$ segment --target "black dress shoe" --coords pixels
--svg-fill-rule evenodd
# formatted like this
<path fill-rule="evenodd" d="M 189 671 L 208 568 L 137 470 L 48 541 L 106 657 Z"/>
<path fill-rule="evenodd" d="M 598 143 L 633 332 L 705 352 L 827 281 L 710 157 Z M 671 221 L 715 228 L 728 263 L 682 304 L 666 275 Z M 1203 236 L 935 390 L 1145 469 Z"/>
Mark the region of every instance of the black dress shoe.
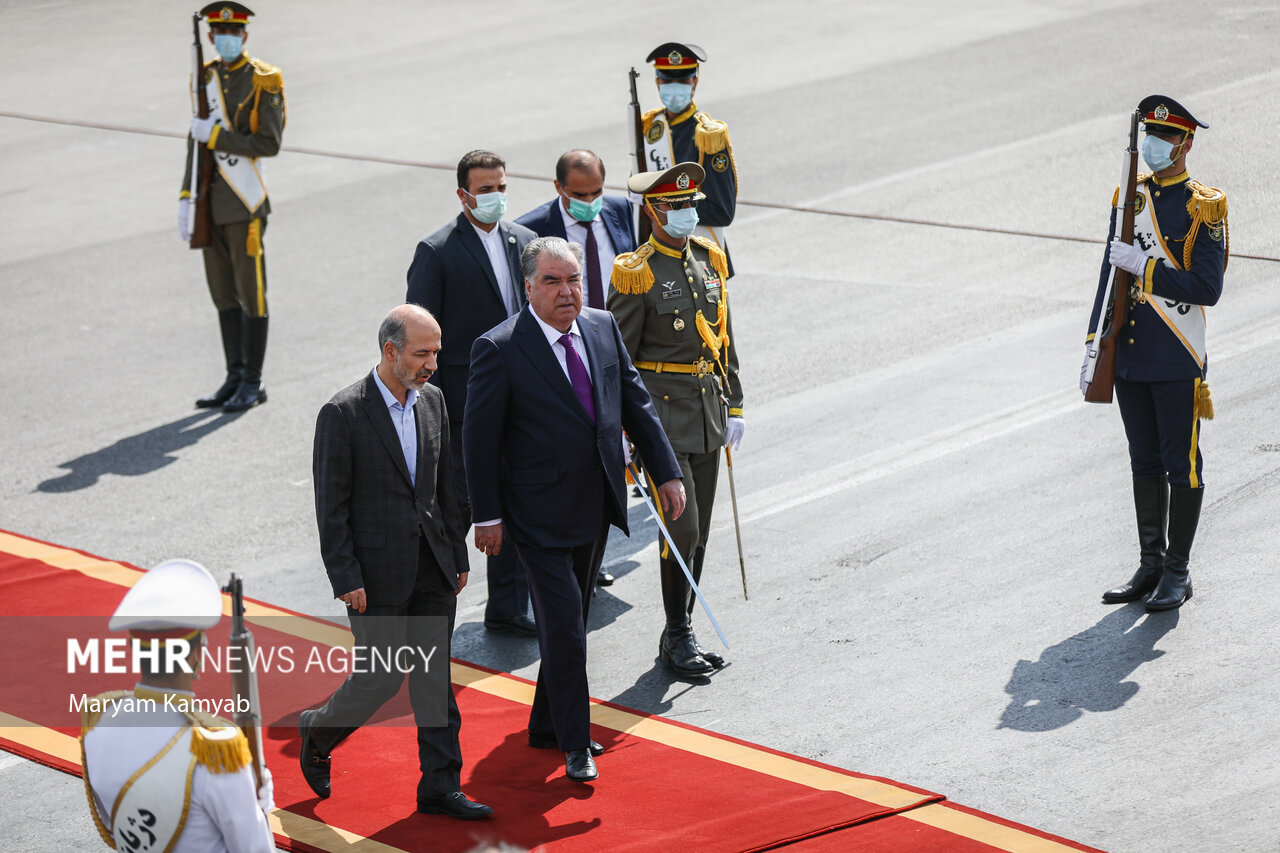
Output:
<path fill-rule="evenodd" d="M 602 571 L 598 573 L 597 581 L 597 585 L 603 587 L 612 586 L 616 578 L 609 572 Z"/>
<path fill-rule="evenodd" d="M 442 814 L 459 820 L 475 820 L 484 818 L 493 814 L 493 808 L 471 800 L 461 791 L 419 798 L 417 802 L 417 811 L 426 814 Z"/>
<path fill-rule="evenodd" d="M 485 629 L 507 633 L 521 637 L 537 637 L 536 623 L 528 617 L 522 615 L 513 617 L 505 617 L 485 618 L 484 623 Z"/>
<path fill-rule="evenodd" d="M 558 747 L 557 742 L 552 738 L 546 738 L 535 735 L 531 733 L 529 736 L 529 746 L 533 748 L 542 749 L 554 749 Z M 600 756 L 604 751 L 603 746 L 593 740 L 589 740 L 588 750 L 592 756 Z"/>
<path fill-rule="evenodd" d="M 565 753 L 566 757 L 566 775 L 571 780 L 579 782 L 588 782 L 594 780 L 598 777 L 598 771 L 595 763 L 588 750 L 572 750 Z"/>
<path fill-rule="evenodd" d="M 302 741 L 299 757 L 303 777 L 313 792 L 323 800 L 331 796 L 330 771 L 332 758 L 328 755 L 322 755 L 311 737 L 310 718 L 316 712 L 308 710 L 299 714 L 299 731 Z"/>

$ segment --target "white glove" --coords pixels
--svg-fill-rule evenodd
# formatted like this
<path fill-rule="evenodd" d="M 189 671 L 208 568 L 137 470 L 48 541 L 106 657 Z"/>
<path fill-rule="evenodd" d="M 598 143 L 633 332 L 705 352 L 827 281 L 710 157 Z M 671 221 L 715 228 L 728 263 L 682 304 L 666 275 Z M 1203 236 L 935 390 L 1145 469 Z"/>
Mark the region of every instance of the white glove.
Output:
<path fill-rule="evenodd" d="M 1112 241 L 1109 248 L 1109 264 L 1137 276 L 1143 276 L 1149 257 L 1137 246 L 1126 244 L 1117 239 Z"/>
<path fill-rule="evenodd" d="M 1080 377 L 1080 389 L 1082 394 L 1087 393 L 1089 383 L 1086 380 L 1087 373 L 1090 363 L 1090 358 L 1091 346 L 1086 343 L 1085 353 L 1081 368 Z"/>
<path fill-rule="evenodd" d="M 745 432 L 745 421 L 743 417 L 739 416 L 731 416 L 727 419 L 726 430 L 725 446 L 734 451 L 738 450 Z"/>
<path fill-rule="evenodd" d="M 179 199 L 178 217 L 178 223 L 179 233 L 184 243 L 189 243 L 191 238 L 191 222 L 192 202 L 190 197 L 184 197 Z"/>
<path fill-rule="evenodd" d="M 258 803 L 264 813 L 269 814 L 275 810 L 275 806 L 273 796 L 273 779 L 270 770 L 264 766 L 262 772 L 262 781 L 258 789 L 257 795 Z"/>
<path fill-rule="evenodd" d="M 196 142 L 203 143 L 207 143 L 211 134 L 212 128 L 217 122 L 216 117 L 210 116 L 206 118 L 193 117 L 191 124 L 191 135 Z"/>
<path fill-rule="evenodd" d="M 626 435 L 624 434 L 621 439 L 622 447 L 622 454 L 624 462 L 624 465 L 629 465 L 632 463 L 632 459 L 630 447 L 631 443 Z"/>

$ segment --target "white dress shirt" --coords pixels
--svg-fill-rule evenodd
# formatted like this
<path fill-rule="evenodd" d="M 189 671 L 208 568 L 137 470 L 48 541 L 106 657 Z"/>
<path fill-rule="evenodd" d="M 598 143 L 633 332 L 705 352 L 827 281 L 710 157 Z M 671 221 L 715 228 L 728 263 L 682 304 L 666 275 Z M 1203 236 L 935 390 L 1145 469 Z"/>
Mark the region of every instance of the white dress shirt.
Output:
<path fill-rule="evenodd" d="M 491 230 L 486 232 L 468 220 L 484 247 L 497 280 L 508 317 L 518 312 L 520 304 L 512 277 L 507 255 L 507 250 L 499 224 L 495 223 Z"/>
<path fill-rule="evenodd" d="M 597 244 L 597 258 L 593 260 L 599 265 L 604 294 L 607 301 L 614 260 L 618 253 L 611 240 L 608 230 L 604 225 L 599 214 L 588 223 L 583 223 L 573 217 L 566 211 L 562 202 L 558 198 L 556 206 L 563 219 L 567 239 L 582 246 L 585 252 L 588 227 L 594 232 Z M 584 269 L 583 273 L 584 291 L 588 275 Z M 590 258 L 584 258 L 586 264 L 594 261 Z"/>
<path fill-rule="evenodd" d="M 417 438 L 416 421 L 414 407 L 419 392 L 413 389 L 407 389 L 405 404 L 402 405 L 384 383 L 375 368 L 372 373 L 377 386 L 387 406 L 390 417 L 398 437 L 412 483 L 416 486 Z"/>

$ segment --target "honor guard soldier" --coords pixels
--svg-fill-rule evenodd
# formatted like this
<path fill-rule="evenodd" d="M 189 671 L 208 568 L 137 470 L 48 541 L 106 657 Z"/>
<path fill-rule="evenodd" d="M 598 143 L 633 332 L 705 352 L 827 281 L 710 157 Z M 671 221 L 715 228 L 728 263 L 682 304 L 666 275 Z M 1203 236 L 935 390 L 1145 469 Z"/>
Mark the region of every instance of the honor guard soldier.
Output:
<path fill-rule="evenodd" d="M 1203 501 L 1202 458 L 1199 445 L 1201 421 L 1214 416 L 1206 375 L 1205 308 L 1219 302 L 1228 258 L 1227 198 L 1224 192 L 1189 179 L 1185 161 L 1193 146 L 1197 128 L 1209 127 L 1171 97 L 1153 94 L 1138 104 L 1145 134 L 1141 157 L 1154 172 L 1138 175 L 1133 245 L 1116 240 L 1118 189 L 1113 201 L 1107 258 L 1104 262 L 1093 317 L 1098 317 L 1111 265 L 1134 275 L 1127 325 L 1118 332 L 1114 386 L 1129 446 L 1141 562 L 1130 581 L 1102 594 L 1106 604 L 1144 599 L 1148 612 L 1178 608 L 1193 595 L 1188 563 Z M 1087 341 L 1101 330 L 1090 327 Z"/>
<path fill-rule="evenodd" d="M 128 630 L 133 645 L 154 655 L 138 654 L 142 678 L 131 691 L 112 691 L 89 700 L 83 713 L 81 743 L 83 771 L 92 818 L 105 844 L 119 851 L 164 850 L 176 853 L 251 853 L 276 849 L 265 814 L 273 810 L 271 774 L 264 769 L 262 785 L 256 786 L 248 742 L 240 729 L 230 722 L 201 711 L 191 688 L 203 649 L 203 631 L 216 625 L 222 615 L 222 597 L 218 586 L 206 568 L 188 560 L 170 560 L 145 573 L 128 592 L 109 621 L 111 631 Z"/>
<path fill-rule="evenodd" d="M 674 541 L 661 543 L 660 572 L 666 623 L 660 642 L 660 659 L 679 675 L 702 675 L 725 664 L 720 654 L 700 648 L 689 622 L 695 597 L 670 548 L 678 547 L 695 581 L 700 582 L 715 496 L 721 447 L 738 448 L 744 429 L 742 393 L 725 282 L 729 274 L 726 256 L 712 240 L 692 235 L 698 221 L 704 170 L 695 162 L 683 162 L 663 171 L 639 173 L 628 181 L 628 189 L 643 197 L 643 212 L 654 225 L 649 242 L 615 259 L 608 306 L 618 323 L 626 349 L 644 381 L 679 464 L 687 497 L 686 509 L 678 519 L 663 519 Z"/>
<path fill-rule="evenodd" d="M 706 177 L 701 189 L 706 198 L 699 208 L 699 225 L 696 233 L 711 240 L 725 255 L 730 277 L 733 269 L 724 232 L 734 219 L 738 189 L 738 178 L 727 124 L 698 109 L 693 97 L 698 83 L 699 63 L 706 61 L 705 51 L 697 45 L 667 42 L 654 49 L 645 60 L 654 64 L 657 88 L 664 106 L 644 113 L 642 120 L 647 171 L 664 171 L 681 162 L 694 162 L 703 167 Z"/>
<path fill-rule="evenodd" d="M 200 185 L 199 168 L 193 168 L 197 144 L 211 152 L 214 166 L 208 190 L 208 213 L 212 225 L 208 245 L 202 245 L 207 284 L 218 315 L 227 371 L 224 383 L 212 395 L 196 400 L 197 408 L 221 407 L 232 412 L 246 410 L 268 399 L 262 381 L 268 326 L 264 237 L 270 207 L 261 159 L 278 154 L 287 116 L 281 69 L 245 54 L 248 18 L 254 13 L 239 2 L 215 2 L 201 9 L 218 56 L 203 67 L 203 85 L 208 98 L 208 118 L 192 117 L 179 211 L 179 228 L 184 241 L 190 242 L 197 216 L 192 204 Z"/>

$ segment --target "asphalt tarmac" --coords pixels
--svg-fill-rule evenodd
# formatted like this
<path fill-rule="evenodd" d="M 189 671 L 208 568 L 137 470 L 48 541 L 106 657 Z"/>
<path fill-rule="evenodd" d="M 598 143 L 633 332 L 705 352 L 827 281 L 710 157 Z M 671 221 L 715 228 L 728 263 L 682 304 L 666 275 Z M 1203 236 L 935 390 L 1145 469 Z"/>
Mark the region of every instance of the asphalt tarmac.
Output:
<path fill-rule="evenodd" d="M 284 68 L 289 118 L 284 151 L 268 166 L 273 212 L 266 238 L 272 330 L 266 370 L 270 403 L 239 416 L 195 412 L 191 402 L 221 382 L 220 347 L 199 259 L 180 242 L 174 222 L 187 123 L 190 17 L 171 2 L 0 3 L 5 46 L 0 79 L 0 527 L 144 566 L 178 554 L 245 577 L 249 596 L 339 621 L 318 556 L 309 465 L 314 418 L 322 402 L 375 364 L 377 322 L 399 300 L 415 242 L 457 214 L 453 168 L 463 151 L 487 146 L 507 157 L 512 217 L 550 199 L 554 158 L 578 145 L 601 153 L 615 187 L 626 178 L 626 71 L 662 39 L 687 38 L 708 50 L 696 101 L 731 127 L 742 187 L 730 239 L 738 275 L 730 282 L 746 400 L 747 437 L 735 461 L 751 600 L 744 602 L 724 481 L 703 586 L 730 640 L 729 667 L 704 683 L 674 681 L 653 658 L 662 622 L 652 525 L 635 502 L 632 539 L 614 535 L 605 566 L 619 577 L 592 609 L 590 675 L 593 695 L 803 756 L 941 792 L 957 802 L 1115 852 L 1278 850 L 1276 606 L 1268 596 L 1280 513 L 1279 246 L 1270 141 L 1278 136 L 1280 9 L 1265 0 L 850 3 L 604 5 L 280 2 L 258 9 L 247 50 Z M 1137 556 L 1125 445 L 1116 407 L 1082 404 L 1076 379 L 1131 108 L 1153 91 L 1172 95 L 1208 122 L 1187 162 L 1193 177 L 1229 192 L 1232 255 L 1221 302 L 1209 311 L 1210 378 L 1218 416 L 1202 428 L 1206 501 L 1192 560 L 1196 597 L 1180 611 L 1148 616 L 1139 605 L 1103 607 L 1099 593 L 1130 575 Z M 79 779 L 0 754 L 0 808 L 9 849 L 60 851 L 98 846 Z M 483 560 L 477 555 L 459 607 L 454 656 L 533 678 L 537 643 L 485 633 Z M 658 104 L 645 74 L 641 100 Z"/>

